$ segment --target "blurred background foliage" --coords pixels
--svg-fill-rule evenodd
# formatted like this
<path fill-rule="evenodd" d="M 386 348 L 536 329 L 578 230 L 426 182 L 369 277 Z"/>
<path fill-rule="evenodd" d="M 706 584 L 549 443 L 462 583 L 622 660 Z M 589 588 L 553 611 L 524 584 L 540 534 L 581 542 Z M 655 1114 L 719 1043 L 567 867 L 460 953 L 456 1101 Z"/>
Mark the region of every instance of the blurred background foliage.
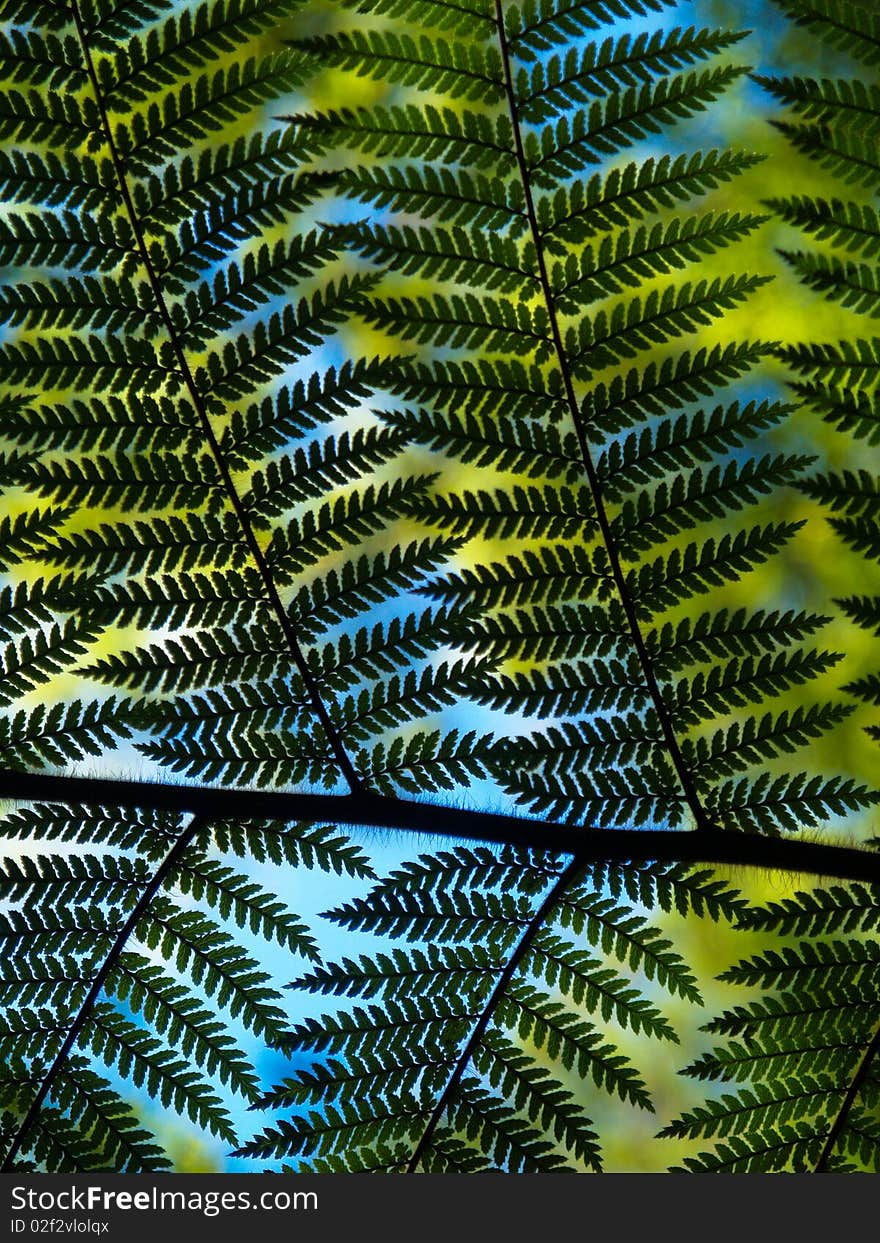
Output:
<path fill-rule="evenodd" d="M 698 209 L 768 212 L 768 220 L 743 242 L 701 261 L 700 277 L 746 271 L 773 276 L 742 308 L 696 334 L 689 347 L 745 338 L 787 342 L 832 340 L 871 334 L 870 325 L 802 287 L 785 262 L 784 253 L 804 243 L 768 211 L 766 200 L 792 192 L 830 197 L 836 193 L 833 179 L 793 148 L 772 124 L 780 116 L 768 93 L 746 76 L 706 113 L 668 132 L 636 154 L 650 155 L 724 144 L 752 150 L 766 157 L 749 172 L 702 199 Z M 878 661 L 877 640 L 836 614 L 832 599 L 852 591 L 855 578 L 865 574 L 865 564 L 837 540 L 814 503 L 790 488 L 763 502 L 761 518 L 807 520 L 796 539 L 766 567 L 728 590 L 718 604 L 809 608 L 832 618 L 821 639 L 844 659 L 820 681 L 801 689 L 802 701 L 832 698 L 837 688 Z M 620 1045 L 644 1067 L 655 1099 L 656 1115 L 639 1114 L 592 1092 L 586 1107 L 604 1138 L 608 1170 L 663 1170 L 680 1159 L 687 1145 L 651 1139 L 663 1124 L 699 1100 L 704 1090 L 677 1073 L 710 1043 L 696 1027 L 700 1015 L 687 1005 L 664 997 L 663 1008 L 682 1038 L 675 1051 L 620 1034 Z M 730 56 L 762 73 L 801 73 L 817 76 L 850 75 L 852 66 L 786 20 L 769 0 L 686 0 L 649 18 L 620 24 L 620 28 L 714 25 L 749 31 Z M 706 987 L 704 1020 L 742 995 L 710 981 L 734 960 L 758 949 L 760 938 L 669 916 L 666 930 Z M 277 868 L 256 864 L 253 877 L 278 891 L 314 928 L 326 957 L 369 952 L 374 946 L 321 924 L 318 913 L 348 896 L 328 878 L 286 885 Z M 864 734 L 869 712 L 861 708 L 834 732 L 821 738 L 802 766 L 847 773 L 871 785 L 876 773 L 876 746 Z M 818 468 L 852 465 L 850 440 L 804 410 L 794 409 L 789 421 L 768 435 L 768 444 L 787 452 L 815 454 Z M 327 109 L 376 102 L 400 102 L 406 90 L 338 71 L 322 72 L 317 64 L 314 81 L 288 110 Z M 171 1117 L 158 1121 L 154 1105 L 144 1100 L 142 1106 L 181 1172 L 252 1168 L 249 1163 L 229 1160 L 218 1143 Z M 323 33 L 351 15 L 329 0 L 318 0 L 285 25 L 266 44 Z M 432 844 L 373 835 L 362 842 L 380 872 Z M 778 899 L 798 885 L 790 878 L 728 873 L 728 878 L 754 900 Z M 354 357 L 394 350 L 394 343 L 357 321 L 340 334 L 344 350 Z M 769 361 L 747 381 L 756 399 L 785 394 L 784 368 Z M 278 1079 L 278 1057 L 253 1049 L 266 1084 Z M 266 967 L 282 983 L 295 973 L 295 966 L 278 955 Z M 479 469 L 461 467 L 455 486 L 479 487 Z M 840 828 L 869 837 L 877 831 L 871 818 Z M 315 211 L 318 219 L 340 218 L 340 206 L 327 200 Z M 471 542 L 464 560 L 493 555 L 491 546 Z M 249 131 L 253 122 L 248 117 L 231 125 L 224 138 Z M 270 125 L 283 110 L 274 104 L 261 122 Z M 239 1117 L 242 1134 L 249 1134 L 256 1119 Z M 66 690 L 61 682 L 52 686 L 53 696 Z M 859 590 L 880 589 L 861 582 Z"/>

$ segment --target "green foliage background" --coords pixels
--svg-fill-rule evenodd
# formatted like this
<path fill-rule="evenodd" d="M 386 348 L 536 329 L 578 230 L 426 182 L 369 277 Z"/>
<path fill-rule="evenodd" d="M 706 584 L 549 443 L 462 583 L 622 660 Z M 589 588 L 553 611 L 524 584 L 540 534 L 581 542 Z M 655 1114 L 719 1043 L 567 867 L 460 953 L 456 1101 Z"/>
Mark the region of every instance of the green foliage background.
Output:
<path fill-rule="evenodd" d="M 680 1034 L 680 1046 L 649 1045 L 627 1031 L 616 1030 L 617 1048 L 648 1069 L 656 1113 L 632 1111 L 590 1089 L 588 1114 L 602 1139 L 605 1169 L 668 1169 L 695 1151 L 692 1139 L 654 1140 L 656 1131 L 702 1100 L 706 1086 L 678 1074 L 716 1042 L 700 1028 L 707 1016 L 742 1001 L 742 989 L 712 981 L 734 961 L 765 947 L 764 930 L 747 933 L 668 912 L 654 919 L 705 987 L 705 1012 L 687 1003 L 687 997 L 663 997 L 662 1012 Z M 797 608 L 834 614 L 821 642 L 844 656 L 841 663 L 787 693 L 786 707 L 806 706 L 837 697 L 840 686 L 876 663 L 876 638 L 835 611 L 829 603 L 877 573 L 857 553 L 846 550 L 825 521 L 822 507 L 796 488 L 785 487 L 760 500 L 751 513 L 764 521 L 806 521 L 786 550 L 740 580 L 727 582 L 712 598 L 713 607 Z M 773 217 L 736 246 L 700 259 L 700 275 L 708 278 L 746 271 L 774 276 L 744 304 L 695 334 L 693 348 L 750 338 L 792 343 L 859 336 L 865 329 L 858 318 L 803 287 L 778 252 L 803 245 L 798 234 Z M 715 211 L 764 212 L 766 200 L 788 195 L 831 196 L 836 183 L 772 129 L 779 111 L 767 92 L 744 77 L 705 113 L 682 124 L 657 143 L 657 151 L 713 144 L 743 146 L 768 155 L 766 161 L 707 196 L 704 207 Z M 725 56 L 754 65 L 760 72 L 852 73 L 845 56 L 818 49 L 812 32 L 794 28 L 769 4 L 721 4 L 678 6 L 662 18 L 667 26 L 710 23 L 754 29 Z M 268 895 L 278 891 L 297 917 L 313 928 L 318 912 L 362 895 L 367 856 L 378 875 L 413 855 L 410 841 L 355 831 L 356 856 L 341 882 L 331 867 L 325 880 L 296 873 L 292 884 L 283 869 L 239 863 Z M 266 108 L 260 124 L 271 124 L 278 113 L 401 102 L 408 90 L 356 76 L 350 68 L 323 71 Z M 876 746 L 864 731 L 877 714 L 865 703 L 843 723 L 823 734 L 798 758 L 802 769 L 841 773 L 869 786 L 876 784 Z M 227 1158 L 228 1144 L 206 1137 L 203 1126 L 181 1123 L 176 1109 L 158 1111 L 153 1090 L 134 1096 L 121 1075 L 115 1086 L 146 1112 L 179 1169 L 254 1168 L 243 1158 Z M 789 420 L 767 433 L 758 450 L 815 455 L 831 469 L 864 464 L 864 450 L 802 407 Z M 345 19 L 332 4 L 309 4 L 304 11 L 254 38 L 254 50 L 273 51 L 283 37 L 319 39 Z M 804 885 L 801 879 L 719 867 L 717 878 L 735 883 L 754 904 L 783 901 Z M 352 358 L 394 354 L 400 344 L 359 315 L 346 313 L 340 339 Z M 362 476 L 379 482 L 430 468 L 423 449 L 411 448 L 385 466 L 370 464 Z M 137 634 L 124 626 L 89 644 L 90 668 L 109 667 Z M 784 396 L 787 370 L 781 362 L 765 361 L 749 381 L 749 396 Z M 236 1037 L 257 1056 L 263 1086 L 284 1073 L 281 1056 L 263 1053 L 258 1024 L 236 1032 Z M 458 573 L 501 555 L 504 545 L 488 533 L 456 552 Z M 336 929 L 325 933 L 320 946 L 325 959 L 368 952 L 370 941 Z M 253 938 L 248 946 L 277 985 L 293 974 L 288 957 Z M 837 820 L 832 832 L 864 839 L 875 834 L 875 810 L 862 807 Z M 481 471 L 471 465 L 444 465 L 443 491 L 461 492 L 480 486 Z M 52 699 L 63 702 L 82 681 L 64 669 L 48 683 Z M 486 776 L 464 796 L 470 802 L 504 802 L 500 789 Z M 420 517 L 409 514 L 379 530 L 378 541 L 404 539 Z M 347 221 L 352 210 L 322 199 L 307 217 Z M 248 113 L 225 124 L 223 137 L 228 143 L 253 131 L 254 115 Z M 259 237 L 270 246 L 286 238 L 287 219 L 272 219 Z M 94 517 L 85 506 L 64 528 L 68 538 L 89 530 Z M 26 557 L 13 571 L 15 581 L 36 581 L 43 568 Z M 642 975 L 638 981 L 646 1006 L 658 1004 L 662 990 Z M 13 520 L 28 505 L 15 490 L 7 491 L 6 512 Z M 285 994 L 285 1022 L 300 1022 L 302 1001 Z M 143 762 L 125 743 L 112 762 L 141 766 Z M 241 58 L 239 47 L 216 55 L 216 68 L 227 68 Z M 559 1081 L 579 1098 L 584 1077 L 571 1073 Z M 685 601 L 674 616 L 700 615 L 701 601 Z M 318 162 L 337 167 L 341 157 L 333 151 L 317 153 Z M 336 261 L 335 274 L 360 267 L 347 255 Z M 554 1069 L 552 1060 L 534 1054 L 535 1073 Z M 111 511 L 123 523 L 128 515 L 124 501 Z M 707 539 L 727 529 L 723 521 L 704 532 Z M 382 935 L 372 941 L 377 953 L 391 944 Z M 449 703 L 443 720 L 456 720 L 457 707 Z M 241 1105 L 228 1103 L 238 1125 Z M 642 143 L 636 152 L 653 154 L 651 143 Z M 320 44 L 315 44 L 314 65 L 320 70 Z M 278 1104 L 281 1088 L 262 1104 Z M 300 783 L 301 775 L 288 775 L 282 783 Z M 394 277 L 382 289 L 395 295 Z M 678 350 L 677 340 L 656 357 Z M 12 270 L 10 281 L 29 274 Z"/>

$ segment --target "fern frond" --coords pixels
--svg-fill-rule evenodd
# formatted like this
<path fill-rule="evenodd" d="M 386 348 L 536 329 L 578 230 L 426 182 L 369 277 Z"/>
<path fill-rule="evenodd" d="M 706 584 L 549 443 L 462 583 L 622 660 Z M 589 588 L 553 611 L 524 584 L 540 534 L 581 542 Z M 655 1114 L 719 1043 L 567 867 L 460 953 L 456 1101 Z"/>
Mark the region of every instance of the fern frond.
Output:
<path fill-rule="evenodd" d="M 711 1023 L 708 1030 L 728 1036 L 727 1043 L 693 1063 L 685 1072 L 699 1079 L 726 1078 L 749 1085 L 686 1115 L 666 1129 L 666 1135 L 729 1140 L 685 1164 L 688 1169 L 737 1169 L 757 1171 L 839 1169 L 852 1158 L 871 1169 L 876 1155 L 870 1138 L 871 1112 L 876 1106 L 875 1082 L 880 1010 L 875 984 L 876 943 L 855 937 L 843 941 L 838 934 L 873 930 L 876 895 L 866 886 L 836 887 L 829 891 L 804 891 L 785 901 L 742 913 L 742 926 L 789 936 L 809 935 L 812 939 L 774 949 L 733 966 L 722 978 L 734 983 L 775 990 L 743 1007 L 735 1007 Z"/>
<path fill-rule="evenodd" d="M 683 1141 L 720 1139 L 691 1169 L 859 1168 L 877 1161 L 875 907 L 866 852 L 818 847 L 796 835 L 876 802 L 856 780 L 809 772 L 798 754 L 850 713 L 813 690 L 840 658 L 820 644 L 821 617 L 773 601 L 741 607 L 739 580 L 780 552 L 801 524 L 758 511 L 812 468 L 809 456 L 769 449 L 789 406 L 750 397 L 748 375 L 773 346 L 716 340 L 717 323 L 765 282 L 715 260 L 765 220 L 701 199 L 756 163 L 750 152 L 694 149 L 687 124 L 742 78 L 737 33 L 664 23 L 659 0 L 343 0 L 332 22 L 303 25 L 289 0 L 8 2 L 0 35 L 1 257 L 0 445 L 0 758 L 14 803 L 1 820 L 8 854 L 0 867 L 0 1135 L 5 1169 L 135 1172 L 168 1168 L 140 1116 L 161 1110 L 250 1159 L 310 1171 L 547 1172 L 604 1168 L 604 1127 L 655 1106 L 651 1058 L 680 1038 L 675 1019 L 702 1006 L 702 983 L 673 940 L 680 920 L 729 921 L 745 934 L 795 938 L 731 968 L 724 983 L 760 991 L 710 1026 L 724 1043 L 689 1068 L 696 1081 L 738 1080 L 744 1091 L 713 1096 L 664 1131 Z M 788 79 L 772 87 L 797 115 L 796 141 L 864 186 L 880 177 L 870 142 L 880 108 L 874 83 Z M 833 196 L 818 206 L 800 196 L 780 210 L 844 256 L 788 256 L 810 285 L 873 316 L 877 219 Z M 839 426 L 876 438 L 875 341 L 792 349 L 808 399 Z M 712 860 L 834 860 L 840 884 L 754 910 L 698 858 L 701 839 Z M 871 477 L 848 469 L 804 483 L 855 551 L 878 557 Z M 432 827 L 467 840 L 384 869 L 339 826 Z M 874 23 L 847 0 L 804 0 L 807 26 L 873 66 Z M 345 880 L 324 918 L 349 944 L 329 961 L 297 907 L 312 870 Z M 293 997 L 272 983 L 280 954 L 305 964 Z M 313 74 L 329 71 L 339 103 L 310 111 Z M 258 1050 L 290 1063 L 273 1090 L 259 1080 Z M 880 696 L 870 668 L 846 688 L 870 707 Z M 876 600 L 866 591 L 843 607 L 876 629 Z M 472 799 L 502 794 L 512 811 L 472 814 Z M 379 331 L 369 358 L 356 356 L 357 324 Z M 246 1107 L 279 1114 L 240 1134 Z M 158 788 L 126 776 L 136 754 Z M 660 864 L 640 842 L 665 833 Z"/>

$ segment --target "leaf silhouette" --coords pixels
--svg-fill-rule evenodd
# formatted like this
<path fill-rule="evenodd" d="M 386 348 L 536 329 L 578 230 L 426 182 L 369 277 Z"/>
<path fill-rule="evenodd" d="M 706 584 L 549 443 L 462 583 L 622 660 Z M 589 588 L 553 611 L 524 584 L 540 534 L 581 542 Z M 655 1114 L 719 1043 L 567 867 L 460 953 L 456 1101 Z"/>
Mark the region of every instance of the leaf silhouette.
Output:
<path fill-rule="evenodd" d="M 698 337 L 766 281 L 762 274 L 718 274 L 710 261 L 759 227 L 763 216 L 697 205 L 756 161 L 739 150 L 663 151 L 673 126 L 703 112 L 742 75 L 736 32 L 651 25 L 660 2 L 383 0 L 339 5 L 327 29 L 306 35 L 303 8 L 270 0 L 209 0 L 169 12 L 160 0 L 9 3 L 4 6 L 0 252 L 3 258 L 3 579 L 0 788 L 9 853 L 1 869 L 4 1169 L 155 1171 L 170 1161 L 133 1102 L 139 1092 L 262 1168 L 452 1172 L 602 1170 L 608 1110 L 654 1110 L 648 1049 L 678 1042 L 674 1007 L 701 1012 L 704 983 L 668 929 L 676 917 L 808 939 L 731 968 L 729 981 L 777 991 L 715 1021 L 731 1043 L 690 1066 L 695 1079 L 755 1077 L 747 1094 L 712 1098 L 663 1133 L 723 1140 L 690 1168 L 773 1169 L 873 1164 L 873 898 L 880 858 L 858 845 L 821 845 L 803 834 L 872 805 L 876 795 L 847 777 L 814 772 L 803 749 L 850 713 L 849 701 L 797 700 L 840 659 L 820 645 L 824 617 L 784 607 L 730 607 L 727 588 L 780 552 L 799 525 L 761 516 L 762 499 L 795 483 L 817 492 L 809 456 L 771 452 L 759 438 L 789 415 L 786 403 L 752 399 L 744 381 L 771 346 Z M 775 907 L 751 907 L 709 864 L 826 874 L 842 882 Z M 357 835 L 365 827 L 449 839 L 378 873 Z M 351 883 L 313 928 L 296 908 L 302 875 L 321 871 Z M 828 100 L 801 83 L 807 120 L 874 108 L 869 87 L 841 86 Z M 354 84 L 346 106 L 322 110 L 308 99 L 315 70 Z M 290 1059 L 290 1074 L 267 1087 L 257 1053 Z M 356 947 L 328 961 L 318 928 Z M 858 515 L 870 505 L 870 483 L 847 481 Z M 278 990 L 277 962 L 301 972 L 292 994 Z M 365 324 L 379 343 L 368 357 L 356 345 Z M 309 1013 L 311 997 L 336 999 L 327 1013 Z M 244 1135 L 245 1108 L 265 1115 Z"/>

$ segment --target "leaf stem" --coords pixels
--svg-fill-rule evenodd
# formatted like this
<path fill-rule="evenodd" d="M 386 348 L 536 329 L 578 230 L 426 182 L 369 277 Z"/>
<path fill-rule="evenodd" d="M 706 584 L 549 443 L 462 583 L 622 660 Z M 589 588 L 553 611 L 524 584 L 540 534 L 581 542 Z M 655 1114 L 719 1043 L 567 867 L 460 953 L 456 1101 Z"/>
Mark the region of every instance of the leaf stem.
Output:
<path fill-rule="evenodd" d="M 516 162 L 523 189 L 530 232 L 537 259 L 539 279 L 547 312 L 556 360 L 594 503 L 597 521 L 606 550 L 610 568 L 649 695 L 655 709 L 666 747 L 697 829 L 706 832 L 711 825 L 682 752 L 668 708 L 664 700 L 642 632 L 636 606 L 630 594 L 606 508 L 601 485 L 584 431 L 571 370 L 562 337 L 544 252 L 524 149 L 512 73 L 511 58 L 504 22 L 502 0 L 494 0 L 499 49 L 504 71 L 505 95 L 514 138 Z"/>
<path fill-rule="evenodd" d="M 578 826 L 511 814 L 477 811 L 378 795 L 369 792 L 341 795 L 255 790 L 30 773 L 0 769 L 0 799 L 187 812 L 205 821 L 264 820 L 368 827 L 468 841 L 489 842 L 571 855 L 587 861 L 649 860 L 751 867 L 870 883 L 880 883 L 880 853 L 855 846 L 840 846 L 721 829 L 657 831 Z"/>
<path fill-rule="evenodd" d="M 128 183 L 123 158 L 117 146 L 92 56 L 78 0 L 71 0 L 71 9 L 89 80 L 104 132 L 122 203 L 131 228 L 139 258 L 142 264 L 161 319 L 177 361 L 183 383 L 196 414 L 247 546 L 262 581 L 270 607 L 274 613 L 336 762 L 351 792 L 364 789 L 363 781 L 357 772 L 333 723 L 307 662 L 294 627 L 280 598 L 271 569 L 260 545 L 211 422 L 205 403 L 196 383 L 189 361 L 166 302 L 161 278 L 153 262 Z"/>
<path fill-rule="evenodd" d="M 866 1047 L 852 1078 L 826 1138 L 824 1146 L 814 1169 L 815 1173 L 826 1173 L 835 1147 L 845 1125 L 851 1109 L 871 1069 L 873 1061 L 880 1050 L 880 1024 L 878 1024 L 869 1043 Z"/>
<path fill-rule="evenodd" d="M 160 889 L 172 873 L 197 834 L 204 826 L 203 818 L 195 817 L 181 834 L 147 884 L 118 933 L 66 1034 L 64 1041 L 56 1054 L 18 1128 L 0 1167 L 0 1172 L 11 1172 L 27 1136 L 93 1009 L 130 936 Z"/>
<path fill-rule="evenodd" d="M 442 1091 L 438 1097 L 424 1130 L 406 1166 L 406 1173 L 415 1173 L 444 1113 L 506 989 L 546 918 L 566 888 L 577 881 L 591 864 L 575 857 L 562 872 L 531 917 L 518 942 L 497 979 Z"/>

